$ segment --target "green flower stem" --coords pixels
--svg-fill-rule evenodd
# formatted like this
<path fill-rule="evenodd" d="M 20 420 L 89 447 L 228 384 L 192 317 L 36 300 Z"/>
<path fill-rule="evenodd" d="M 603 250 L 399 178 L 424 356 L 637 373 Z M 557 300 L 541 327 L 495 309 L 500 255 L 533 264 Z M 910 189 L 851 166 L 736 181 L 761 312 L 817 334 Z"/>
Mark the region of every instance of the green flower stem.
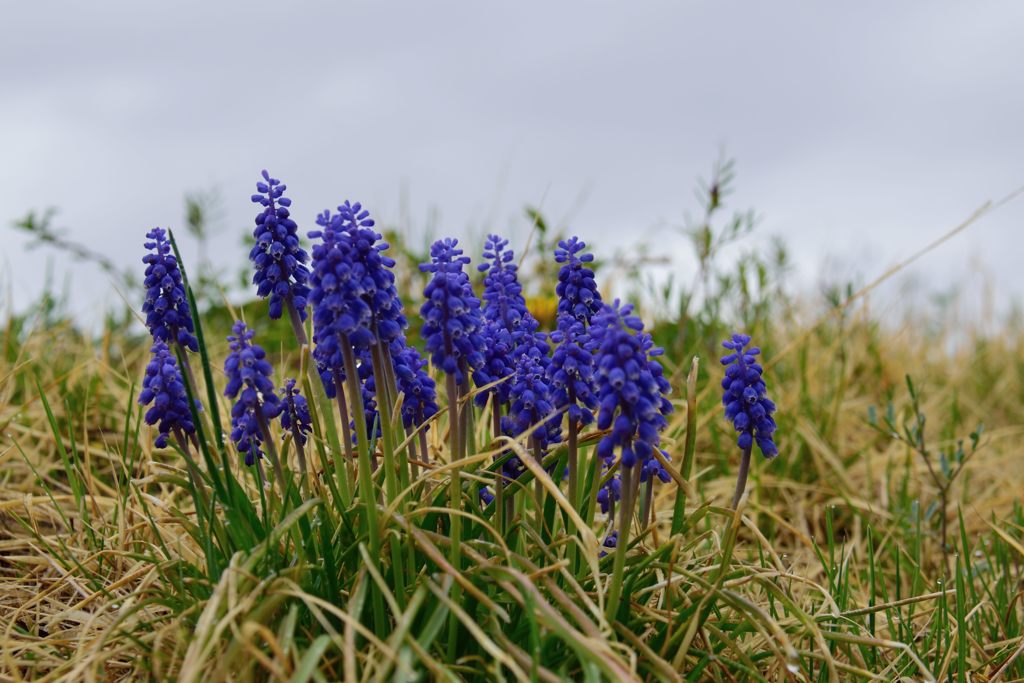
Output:
<path fill-rule="evenodd" d="M 535 521 L 537 533 L 543 537 L 544 527 L 544 513 L 543 509 L 544 495 L 544 489 L 540 477 L 535 477 L 534 481 L 535 487 L 535 498 L 536 516 Z M 530 436 L 530 441 L 534 457 L 538 464 L 542 464 L 544 457 L 543 451 L 540 444 L 534 436 Z"/>
<path fill-rule="evenodd" d="M 281 489 L 280 493 L 283 499 L 287 494 L 285 489 L 286 485 L 284 474 L 270 427 L 268 422 L 262 411 L 262 405 L 257 410 L 257 419 L 264 442 L 264 447 L 268 458 L 271 462 L 278 485 Z"/>
<path fill-rule="evenodd" d="M 693 466 L 695 451 L 697 410 L 696 401 L 697 397 L 696 386 L 699 359 L 695 356 L 692 360 L 691 367 L 687 380 L 687 406 L 686 429 L 684 452 L 680 473 L 682 477 L 686 482 L 690 481 Z M 671 528 L 672 536 L 682 532 L 686 503 L 686 490 L 678 487 Z"/>
<path fill-rule="evenodd" d="M 504 536 L 506 529 L 505 500 L 505 483 L 503 473 L 500 467 L 495 476 L 495 500 L 494 500 L 497 528 L 500 534 Z M 501 405 L 496 394 L 492 394 L 491 400 L 492 420 L 492 441 L 496 443 L 501 434 Z"/>
<path fill-rule="evenodd" d="M 289 314 L 289 318 L 295 335 L 300 347 L 307 347 L 309 344 L 305 329 L 302 322 L 301 316 L 295 305 L 291 295 L 288 295 L 286 302 L 286 306 Z"/>
<path fill-rule="evenodd" d="M 652 518 L 654 491 L 654 476 L 652 475 L 645 484 L 644 488 L 641 511 L 640 524 L 641 530 L 647 527 L 653 522 Z"/>
<path fill-rule="evenodd" d="M 613 571 L 606 606 L 606 617 L 611 621 L 615 621 L 619 609 L 621 596 L 624 564 L 629 540 L 636 489 L 635 467 L 620 467 L 621 475 L 622 495 L 620 506 L 619 533 L 613 565 Z"/>
<path fill-rule="evenodd" d="M 744 450 L 741 459 L 740 467 L 738 474 L 736 487 L 732 501 L 731 507 L 735 510 L 738 506 L 746 487 L 749 472 L 751 456 L 752 445 Z"/>
<path fill-rule="evenodd" d="M 350 424 L 351 420 L 349 414 L 345 392 L 344 381 L 339 371 L 334 371 L 334 378 L 336 398 L 342 429 L 342 438 L 346 461 L 351 479 L 351 469 L 355 460 L 352 443 L 353 444 Z M 361 403 L 361 392 L 359 398 Z"/>
<path fill-rule="evenodd" d="M 357 446 L 359 459 L 358 470 L 359 487 L 363 505 L 364 517 L 370 548 L 370 556 L 377 561 L 381 556 L 381 543 L 377 517 L 377 497 L 373 480 L 365 414 L 355 357 L 347 335 L 342 335 L 340 340 L 344 361 L 348 399 L 353 408 L 355 417 Z M 376 630 L 379 634 L 384 632 L 387 627 L 384 610 L 383 597 L 375 588 L 372 592 Z"/>
<path fill-rule="evenodd" d="M 378 343 L 371 351 L 371 360 L 374 376 L 378 381 L 378 413 L 381 419 L 384 468 L 384 479 L 386 495 L 388 503 L 398 498 L 398 470 L 394 447 L 395 435 L 392 431 L 394 427 L 392 419 L 394 388 L 387 386 L 391 383 L 386 368 L 385 358 Z M 404 610 L 406 602 L 405 590 L 406 580 L 401 546 L 395 543 L 389 543 L 396 588 L 394 592 L 398 606 Z"/>
<path fill-rule="evenodd" d="M 451 540 L 450 561 L 456 571 L 461 571 L 461 538 L 462 534 L 461 505 L 461 486 L 459 468 L 453 467 L 450 473 L 449 506 L 452 512 L 450 516 L 450 536 Z M 446 390 L 448 399 L 449 419 L 450 456 L 453 463 L 462 459 L 461 421 L 459 413 L 458 388 L 454 374 L 447 374 L 446 379 Z M 452 612 L 449 623 L 448 657 L 450 661 L 455 661 L 455 655 L 457 651 L 459 624 L 457 616 Z M 459 605 L 461 598 L 461 586 L 456 582 L 452 588 L 452 601 Z"/>

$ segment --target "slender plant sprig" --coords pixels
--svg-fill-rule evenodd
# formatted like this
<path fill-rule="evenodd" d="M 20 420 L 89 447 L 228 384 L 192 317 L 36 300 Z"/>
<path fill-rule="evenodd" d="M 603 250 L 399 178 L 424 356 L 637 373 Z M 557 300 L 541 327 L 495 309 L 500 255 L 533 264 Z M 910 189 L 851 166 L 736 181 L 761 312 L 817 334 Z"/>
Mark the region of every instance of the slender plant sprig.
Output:
<path fill-rule="evenodd" d="M 290 216 L 291 199 L 284 196 L 286 186 L 263 169 L 262 174 L 263 181 L 257 183 L 257 194 L 252 195 L 252 202 L 259 204 L 264 208 L 255 218 L 256 227 L 253 232 L 255 243 L 248 256 L 254 265 L 253 283 L 257 286 L 258 297 L 269 298 L 269 318 L 278 320 L 286 307 L 294 332 L 301 347 L 308 343 L 303 322 L 306 318 L 306 306 L 309 290 L 307 283 L 309 271 L 306 265 L 309 257 L 306 251 L 300 247 L 297 224 Z"/>
<path fill-rule="evenodd" d="M 654 358 L 662 353 L 643 332 L 643 324 L 630 305 L 622 305 L 616 300 L 613 305 L 605 304 L 594 318 L 591 330 L 595 340 L 597 356 L 596 369 L 599 404 L 597 428 L 611 431 L 599 441 L 597 452 L 606 461 L 618 461 L 622 475 L 621 486 L 622 494 L 616 551 L 606 605 L 608 619 L 615 619 L 619 611 L 625 557 L 628 546 L 636 496 L 641 474 L 648 461 L 655 460 L 654 451 L 660 448 L 660 433 L 667 425 L 666 416 L 673 410 L 667 396 L 671 389 L 660 364 Z"/>
<path fill-rule="evenodd" d="M 777 406 L 766 396 L 767 388 L 762 376 L 763 369 L 755 357 L 761 353 L 758 347 L 746 348 L 751 342 L 750 336 L 737 333 L 721 345 L 731 351 L 721 358 L 722 365 L 726 366 L 725 375 L 722 381 L 723 395 L 722 403 L 725 407 L 725 415 L 739 435 L 737 443 L 742 452 L 741 462 L 731 506 L 736 509 L 745 490 L 749 471 L 752 449 L 755 442 L 766 459 L 772 459 L 779 454 L 773 438 L 777 426 L 772 416 Z"/>
<path fill-rule="evenodd" d="M 927 444 L 925 430 L 928 418 L 921 405 L 921 396 L 909 374 L 904 377 L 910 398 L 910 416 L 898 425 L 894 407 L 890 404 L 883 419 L 884 427 L 880 424 L 874 407 L 869 408 L 868 419 L 870 425 L 887 436 L 899 440 L 914 450 L 925 463 L 930 477 L 938 492 L 938 502 L 940 509 L 940 540 L 944 561 L 944 571 L 948 571 L 949 540 L 948 535 L 949 497 L 954 484 L 969 462 L 979 450 L 984 425 L 979 423 L 968 439 L 970 446 L 966 448 L 963 438 L 949 439 L 953 446 L 940 448 L 938 463 L 933 456 L 933 449 Z M 959 422 L 959 414 L 954 402 L 951 430 L 955 430 Z"/>
<path fill-rule="evenodd" d="M 687 393 L 686 398 L 686 433 L 684 447 L 684 454 L 680 469 L 680 474 L 685 482 L 689 485 L 695 456 L 697 416 L 697 392 L 696 388 L 699 363 L 699 359 L 695 356 L 692 360 L 686 386 Z M 683 529 L 687 496 L 686 490 L 681 488 L 676 497 L 671 527 L 672 536 L 679 534 Z"/>

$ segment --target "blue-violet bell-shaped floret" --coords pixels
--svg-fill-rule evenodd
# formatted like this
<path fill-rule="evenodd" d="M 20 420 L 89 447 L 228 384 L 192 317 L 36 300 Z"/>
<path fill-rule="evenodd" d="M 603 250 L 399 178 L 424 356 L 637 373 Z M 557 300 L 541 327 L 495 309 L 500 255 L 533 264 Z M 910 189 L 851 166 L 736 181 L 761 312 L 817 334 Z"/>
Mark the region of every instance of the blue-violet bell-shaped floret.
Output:
<path fill-rule="evenodd" d="M 246 464 L 251 466 L 262 456 L 263 428 L 281 413 L 282 406 L 271 379 L 272 368 L 262 347 L 252 342 L 254 334 L 241 320 L 233 325 L 233 334 L 228 337 L 231 350 L 225 362 L 224 370 L 228 380 L 224 395 L 236 400 L 231 412 L 232 428 L 231 437 L 240 453 L 244 454 Z"/>
<path fill-rule="evenodd" d="M 730 351 L 720 361 L 726 368 L 722 384 L 725 415 L 739 434 L 738 445 L 742 450 L 749 450 L 755 441 L 765 458 L 773 458 L 779 453 L 773 439 L 776 425 L 772 415 L 776 409 L 775 405 L 766 395 L 766 385 L 762 377 L 763 369 L 755 357 L 761 353 L 758 347 L 746 348 L 752 337 L 742 334 L 734 334 L 722 346 Z"/>
<path fill-rule="evenodd" d="M 301 248 L 296 223 L 290 216 L 291 200 L 283 195 L 287 187 L 263 169 L 263 181 L 257 183 L 257 194 L 252 195 L 252 201 L 261 205 L 263 209 L 255 219 L 256 226 L 253 232 L 255 243 L 248 256 L 255 266 L 253 282 L 257 287 L 257 295 L 263 298 L 269 297 L 269 318 L 280 319 L 284 306 L 291 302 L 302 321 L 306 319 L 306 306 L 309 289 L 307 285 L 309 271 L 306 265 L 308 258 L 307 252 Z"/>
<path fill-rule="evenodd" d="M 144 415 L 146 424 L 158 426 L 158 435 L 153 444 L 158 448 L 167 447 L 169 435 L 176 432 L 179 437 L 196 433 L 185 386 L 174 355 L 164 341 L 156 341 L 151 350 L 152 356 L 147 368 L 138 402 L 142 406 L 153 404 Z"/>
<path fill-rule="evenodd" d="M 673 410 L 667 396 L 671 388 L 664 376 L 662 365 L 652 358 L 662 353 L 643 332 L 643 324 L 630 305 L 620 306 L 617 300 L 613 305 L 604 305 L 599 313 L 594 316 L 590 330 L 596 344 L 596 373 L 599 403 L 597 428 L 612 430 L 598 443 L 597 454 L 607 462 L 613 462 L 617 453 L 624 468 L 642 465 L 654 457 L 654 450 L 660 444 L 660 433 L 667 424 L 666 416 Z"/>
<path fill-rule="evenodd" d="M 559 298 L 558 313 L 567 313 L 589 326 L 593 316 L 601 310 L 602 302 L 600 294 L 597 288 L 593 270 L 587 264 L 593 262 L 593 254 L 582 252 L 587 245 L 574 236 L 560 242 L 554 252 L 556 262 L 564 264 L 559 271 L 556 292 Z"/>
<path fill-rule="evenodd" d="M 454 375 L 457 383 L 462 384 L 470 372 L 479 369 L 484 361 L 482 350 L 484 343 L 482 332 L 484 324 L 480 309 L 480 301 L 474 295 L 470 281 L 463 268 L 470 261 L 457 246 L 457 239 L 446 238 L 435 242 L 431 248 L 431 261 L 420 265 L 421 271 L 433 274 L 424 291 L 425 300 L 421 308 L 422 330 L 426 350 L 435 366 L 447 374 Z"/>
<path fill-rule="evenodd" d="M 618 540 L 618 530 L 612 530 L 605 539 L 602 544 L 603 548 L 600 552 L 599 557 L 604 557 L 608 554 L 610 550 L 614 550 L 617 546 Z"/>
<path fill-rule="evenodd" d="M 145 248 L 152 251 L 141 259 L 146 265 L 144 283 L 146 295 L 142 310 L 146 317 L 146 324 L 154 340 L 178 345 L 193 351 L 198 351 L 198 343 L 194 333 L 193 321 L 179 266 L 166 232 L 160 228 L 154 228 L 146 234 Z"/>

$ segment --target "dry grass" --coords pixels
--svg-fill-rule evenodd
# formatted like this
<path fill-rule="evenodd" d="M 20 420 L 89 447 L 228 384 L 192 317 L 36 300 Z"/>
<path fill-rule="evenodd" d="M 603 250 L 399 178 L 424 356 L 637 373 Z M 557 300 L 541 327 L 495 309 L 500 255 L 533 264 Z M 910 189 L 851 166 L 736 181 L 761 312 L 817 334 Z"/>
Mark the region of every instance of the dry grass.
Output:
<path fill-rule="evenodd" d="M 260 677 L 288 678 L 307 661 L 291 639 L 266 618 L 267 606 L 298 599 L 323 620 L 332 612 L 346 627 L 325 631 L 339 646 L 316 668 L 368 678 L 407 665 L 396 658 L 394 643 L 381 642 L 367 632 L 371 645 L 353 645 L 360 625 L 346 620 L 344 606 L 319 603 L 285 574 L 268 580 L 247 573 L 242 557 L 223 576 L 207 603 L 181 611 L 165 574 L 175 563 L 153 563 L 164 552 L 202 566 L 202 553 L 181 530 L 191 502 L 174 480 L 186 475 L 174 458 L 152 452 L 145 438 L 134 440 L 135 417 L 126 428 L 122 411 L 143 362 L 142 348 L 119 336 L 84 341 L 67 326 L 33 332 L 21 344 L 8 339 L 9 354 L 1 367 L 0 421 L 4 438 L 0 459 L 0 678 L 8 680 L 230 677 L 239 656 L 254 663 Z M 1020 565 L 1020 492 L 1024 486 L 1020 447 L 1024 433 L 1024 351 L 1018 334 L 971 342 L 950 356 L 941 339 L 921 339 L 914 326 L 882 332 L 863 308 L 839 325 L 833 322 L 808 335 L 783 333 L 763 343 L 771 366 L 771 389 L 781 410 L 782 456 L 772 464 L 757 463 L 732 566 L 720 589 L 760 616 L 760 626 L 732 644 L 738 662 L 754 653 L 783 651 L 784 656 L 748 662 L 770 680 L 794 676 L 783 667 L 788 649 L 825 662 L 826 677 L 868 675 L 894 679 L 904 640 L 888 619 L 885 600 L 868 585 L 867 525 L 874 529 L 874 558 L 913 553 L 899 508 L 905 498 L 928 506 L 935 496 L 924 462 L 899 441 L 885 438 L 867 424 L 868 406 L 883 406 L 891 390 L 899 412 L 906 402 L 902 374 L 923 378 L 924 410 L 938 424 L 956 399 L 963 424 L 986 423 L 982 446 L 953 489 L 969 543 L 997 543 L 992 527 L 1004 530 L 1017 577 Z M 727 436 L 719 430 L 715 383 L 702 378 L 694 486 L 705 505 L 724 505 L 733 487 Z M 921 531 L 921 584 L 915 592 L 904 574 L 904 601 L 918 605 L 909 627 L 921 635 L 933 627 L 944 591 L 934 581 L 952 573 L 954 557 L 944 559 L 934 528 Z M 674 582 L 713 583 L 727 534 L 720 523 L 697 528 L 680 553 Z M 967 654 L 978 680 L 990 680 L 1024 645 L 1019 631 L 1003 641 L 972 640 Z M 35 383 L 50 397 L 67 397 L 67 404 L 53 406 L 64 440 L 74 441 L 84 495 L 77 504 Z M 872 608 L 878 617 L 874 636 L 824 634 L 815 626 L 836 615 L 863 615 Z M 843 607 L 837 603 L 835 579 L 815 548 L 827 548 L 826 518 L 847 571 Z M 659 521 L 647 543 L 655 548 L 665 537 L 677 488 L 664 485 L 658 495 Z M 901 674 L 914 676 L 906 663 L 920 657 L 920 666 L 934 675 L 950 670 L 950 654 L 938 660 L 923 652 L 902 659 Z M 510 671 L 522 670 L 524 653 L 481 633 Z M 891 606 L 897 602 L 892 564 L 875 560 Z M 686 414 L 679 410 L 669 431 L 670 452 L 678 453 Z M 619 649 L 623 663 L 634 661 L 622 643 L 642 649 L 643 632 L 604 646 Z M 1006 586 L 1019 624 L 1022 612 L 1019 586 Z M 695 638 L 731 639 L 727 633 L 716 633 L 712 619 Z M 992 597 L 982 595 L 970 611 L 992 612 Z M 879 655 L 872 663 L 852 643 L 862 641 Z M 770 352 L 801 338 L 785 357 Z M 773 598 L 793 603 L 783 610 L 769 605 Z M 318 640 L 312 653 L 323 652 L 328 643 Z M 159 549 L 156 530 L 170 544 Z M 425 652 L 418 669 L 434 661 Z M 938 440 L 939 424 L 928 435 Z"/>
<path fill-rule="evenodd" d="M 381 509 L 393 571 L 396 546 L 418 567 L 415 583 L 400 590 L 358 538 L 343 529 L 348 509 L 330 523 L 329 475 L 313 481 L 313 500 L 287 515 L 259 544 L 225 558 L 225 568 L 211 573 L 183 460 L 172 451 L 155 451 L 134 399 L 146 357 L 146 344 L 122 328 L 88 339 L 69 324 L 27 325 L 23 317 L 7 321 L 0 372 L 0 680 L 395 680 L 468 678 L 662 680 L 1024 680 L 1024 466 L 1024 332 L 1011 326 L 988 338 L 951 325 L 880 325 L 867 302 L 870 288 L 820 316 L 786 302 L 748 328 L 764 350 L 770 394 L 779 406 L 779 459 L 755 464 L 741 515 L 728 510 L 738 454 L 718 406 L 720 368 L 714 360 L 721 320 L 660 324 L 677 407 L 663 441 L 675 464 L 681 462 L 691 404 L 697 432 L 693 476 L 657 488 L 655 523 L 645 527 L 626 570 L 633 587 L 625 620 L 604 616 L 609 565 L 595 558 L 604 520 L 573 534 L 579 521 L 554 482 L 535 466 L 560 523 L 548 535 L 522 525 L 517 542 L 507 543 L 473 509 L 464 513 L 480 537 L 465 544 L 462 572 L 447 563 L 449 539 L 439 532 L 449 474 L 443 414 L 429 436 L 436 464 L 405 492 L 409 506 L 387 499 Z M 295 524 L 317 523 L 321 518 L 335 527 L 341 585 L 330 590 L 311 581 L 310 561 L 288 545 Z M 964 438 L 966 463 L 942 505 L 939 452 L 952 453 Z M 458 464 L 464 468 L 491 461 L 486 415 L 477 421 L 478 452 Z M 673 511 L 680 492 L 687 493 L 684 530 L 672 535 Z M 687 397 L 685 375 L 695 354 L 701 358 L 695 393 Z M 370 596 L 385 603 L 387 627 L 368 618 Z M 441 633 L 453 617 L 463 640 L 445 649 Z M 298 355 L 283 348 L 274 361 L 297 372 Z M 889 405 L 894 426 L 911 428 L 900 438 L 882 425 Z M 236 474 L 251 501 L 259 492 L 238 466 Z M 913 448 L 921 414 L 927 459 Z M 967 436 L 979 422 L 986 425 L 975 453 Z M 576 568 L 567 549 L 573 545 L 591 554 Z M 210 344 L 213 368 L 223 361 L 223 345 Z M 915 409 L 904 376 L 911 375 L 920 395 Z M 207 329 L 218 340 L 227 330 Z"/>

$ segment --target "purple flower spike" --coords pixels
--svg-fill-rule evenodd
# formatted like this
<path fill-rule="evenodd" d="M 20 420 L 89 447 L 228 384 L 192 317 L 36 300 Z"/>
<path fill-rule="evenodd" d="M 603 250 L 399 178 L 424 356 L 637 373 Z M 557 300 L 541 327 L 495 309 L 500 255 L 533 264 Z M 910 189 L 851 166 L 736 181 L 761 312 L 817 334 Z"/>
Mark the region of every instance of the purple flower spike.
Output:
<path fill-rule="evenodd" d="M 163 341 L 157 341 L 152 348 L 152 357 L 147 367 L 142 389 L 137 402 L 144 406 L 152 404 L 143 417 L 148 425 L 158 425 L 159 433 L 153 444 L 158 448 L 165 448 L 168 443 L 168 437 L 174 432 L 190 435 L 196 433 L 184 383 L 174 355 Z"/>
<path fill-rule="evenodd" d="M 231 352 L 226 359 L 224 369 L 228 381 L 224 395 L 236 400 L 231 412 L 232 430 L 231 437 L 240 453 L 244 454 L 246 465 L 252 466 L 263 454 L 261 446 L 263 439 L 262 423 L 268 423 L 280 414 L 282 407 L 271 380 L 272 366 L 265 358 L 265 351 L 252 341 L 254 334 L 243 322 L 237 321 L 233 327 L 233 334 L 227 338 L 230 343 Z"/>
<path fill-rule="evenodd" d="M 195 336 L 191 312 L 178 263 L 165 231 L 160 228 L 154 228 L 146 234 L 147 240 L 144 247 L 152 252 L 142 258 L 146 266 L 144 284 L 146 288 L 146 296 L 142 309 L 146 316 L 146 324 L 154 340 L 178 345 L 193 351 L 198 351 L 198 343 Z"/>
<path fill-rule="evenodd" d="M 738 446 L 746 452 L 756 442 L 763 456 L 768 459 L 774 458 L 778 453 L 774 440 L 776 424 L 772 416 L 776 409 L 775 404 L 766 396 L 766 385 L 762 378 L 763 369 L 755 357 L 761 353 L 758 347 L 746 348 L 751 340 L 749 335 L 733 334 L 730 340 L 723 342 L 723 346 L 731 352 L 721 358 L 721 363 L 726 366 L 725 375 L 722 382 L 725 415 L 739 434 Z"/>
<path fill-rule="evenodd" d="M 248 256 L 255 266 L 253 282 L 257 287 L 257 294 L 263 298 L 269 298 L 269 316 L 273 319 L 280 318 L 285 304 L 290 301 L 303 321 L 306 317 L 306 306 L 309 290 L 307 283 L 309 272 L 307 267 L 308 255 L 300 246 L 296 223 L 290 216 L 291 200 L 283 196 L 286 186 L 263 170 L 263 181 L 257 183 L 258 194 L 252 195 L 252 200 L 265 208 L 255 219 L 256 226 L 252 234 L 256 241 Z"/>
<path fill-rule="evenodd" d="M 425 301 L 421 308 L 423 323 L 422 333 L 433 364 L 454 377 L 460 385 L 469 373 L 480 368 L 484 362 L 482 350 L 485 346 L 482 334 L 484 322 L 480 309 L 480 300 L 475 297 L 468 277 L 463 268 L 470 261 L 457 246 L 458 240 L 449 238 L 434 243 L 431 248 L 431 262 L 420 265 L 421 271 L 434 274 L 424 291 Z"/>

